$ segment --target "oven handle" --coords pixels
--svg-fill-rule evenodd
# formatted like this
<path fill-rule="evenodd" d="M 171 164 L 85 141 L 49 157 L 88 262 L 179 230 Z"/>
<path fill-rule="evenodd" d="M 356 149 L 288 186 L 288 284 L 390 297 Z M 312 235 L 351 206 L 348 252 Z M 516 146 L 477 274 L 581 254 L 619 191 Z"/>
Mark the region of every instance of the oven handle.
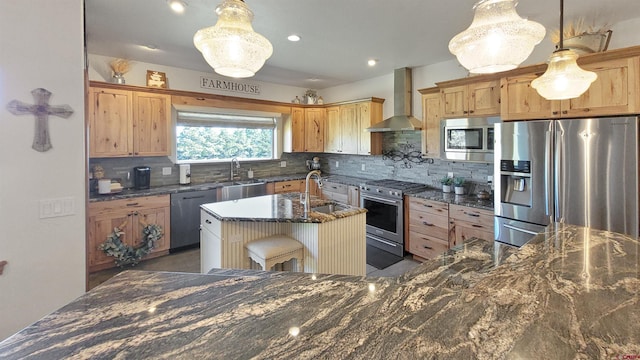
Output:
<path fill-rule="evenodd" d="M 386 241 L 387 240 L 383 240 L 383 239 L 376 236 L 374 236 L 370 234 L 366 234 L 366 236 L 373 239 L 374 240 L 381 242 L 385 244 L 393 247 L 397 247 L 398 245 L 398 244 Z"/>
<path fill-rule="evenodd" d="M 394 205 L 398 205 L 400 201 L 396 200 L 390 200 L 378 197 L 367 195 L 362 195 L 360 196 L 364 199 L 368 199 L 377 201 L 388 204 Z"/>

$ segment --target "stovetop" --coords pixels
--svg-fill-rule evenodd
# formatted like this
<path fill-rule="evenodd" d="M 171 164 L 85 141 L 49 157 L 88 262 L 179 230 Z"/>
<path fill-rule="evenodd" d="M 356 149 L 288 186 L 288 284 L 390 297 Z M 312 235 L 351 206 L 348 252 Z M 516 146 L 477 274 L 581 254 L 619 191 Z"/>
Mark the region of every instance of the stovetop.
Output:
<path fill-rule="evenodd" d="M 383 179 L 381 180 L 370 180 L 360 185 L 361 193 L 367 193 L 394 198 L 402 198 L 403 194 L 409 191 L 413 191 L 426 189 L 427 185 L 423 184 L 403 181 L 390 179 Z"/>

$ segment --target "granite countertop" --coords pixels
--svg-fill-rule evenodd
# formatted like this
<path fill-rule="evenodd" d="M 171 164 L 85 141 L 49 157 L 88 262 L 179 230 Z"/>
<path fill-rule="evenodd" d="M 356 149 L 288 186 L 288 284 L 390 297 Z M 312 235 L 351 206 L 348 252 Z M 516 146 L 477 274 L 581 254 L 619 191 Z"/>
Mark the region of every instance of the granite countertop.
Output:
<path fill-rule="evenodd" d="M 407 196 L 422 198 L 442 202 L 487 210 L 494 211 L 494 204 L 493 197 L 485 200 L 479 199 L 474 195 L 456 195 L 452 193 L 444 193 L 439 189 L 429 189 L 427 190 L 415 193 L 408 193 Z"/>
<path fill-rule="evenodd" d="M 424 263 L 400 278 L 374 278 L 328 275 L 260 272 L 247 270 L 214 270 L 212 275 L 157 272 L 125 271 L 67 305 L 0 343 L 0 359 L 55 358 L 189 358 L 242 359 L 255 358 L 343 359 L 526 359 L 631 359 L 640 356 L 640 248 L 638 240 L 624 235 L 555 223 L 519 250 L 474 239 L 438 258 Z"/>
<path fill-rule="evenodd" d="M 136 197 L 160 195 L 172 194 L 190 191 L 204 191 L 218 188 L 223 186 L 228 180 L 225 181 L 199 184 L 181 185 L 175 185 L 155 186 L 148 189 L 140 190 L 129 188 L 117 193 L 105 194 L 91 193 L 89 201 L 91 202 L 124 199 Z M 257 178 L 252 180 L 265 183 L 293 180 L 304 179 L 306 178 L 306 173 L 300 174 L 281 175 L 263 178 Z"/>
<path fill-rule="evenodd" d="M 340 204 L 341 210 L 332 212 L 328 214 L 314 211 L 310 211 L 305 215 L 303 205 L 300 201 L 301 193 L 290 193 L 260 196 L 230 201 L 219 202 L 200 205 L 202 209 L 219 220 L 226 221 L 276 222 L 313 223 L 321 223 L 365 213 L 366 209 Z M 331 204 L 337 204 L 334 201 L 326 200 L 311 196 L 310 201 L 310 208 Z"/>

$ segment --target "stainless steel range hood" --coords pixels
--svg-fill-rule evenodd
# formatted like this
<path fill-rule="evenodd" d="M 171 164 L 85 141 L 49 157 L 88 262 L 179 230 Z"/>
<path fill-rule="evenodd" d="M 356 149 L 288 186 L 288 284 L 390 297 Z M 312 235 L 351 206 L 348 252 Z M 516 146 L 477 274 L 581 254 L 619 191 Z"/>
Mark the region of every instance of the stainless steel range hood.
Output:
<path fill-rule="evenodd" d="M 410 68 L 401 68 L 394 70 L 394 116 L 391 117 L 366 129 L 368 132 L 382 132 L 403 131 L 422 130 L 422 122 L 411 115 L 412 101 L 412 74 Z"/>

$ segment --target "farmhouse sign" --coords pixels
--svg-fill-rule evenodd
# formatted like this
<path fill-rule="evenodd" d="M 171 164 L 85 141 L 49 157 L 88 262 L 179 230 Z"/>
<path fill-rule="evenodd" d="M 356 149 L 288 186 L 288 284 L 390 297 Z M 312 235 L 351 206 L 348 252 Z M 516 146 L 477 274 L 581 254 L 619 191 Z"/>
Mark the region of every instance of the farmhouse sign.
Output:
<path fill-rule="evenodd" d="M 200 77 L 200 87 L 206 89 L 211 89 L 225 91 L 242 93 L 255 95 L 260 94 L 260 86 L 255 84 L 243 83 L 232 80 L 226 80 L 203 77 Z"/>

